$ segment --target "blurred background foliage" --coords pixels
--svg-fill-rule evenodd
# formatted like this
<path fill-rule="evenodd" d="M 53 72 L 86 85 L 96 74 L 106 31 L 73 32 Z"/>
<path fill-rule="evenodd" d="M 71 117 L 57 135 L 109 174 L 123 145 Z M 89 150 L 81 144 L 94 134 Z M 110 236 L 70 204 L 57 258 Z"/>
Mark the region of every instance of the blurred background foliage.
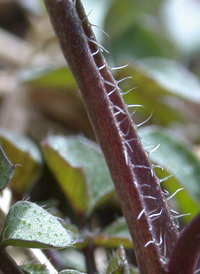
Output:
<path fill-rule="evenodd" d="M 113 70 L 115 76 L 118 81 L 128 76 L 132 77 L 119 83 L 120 87 L 124 93 L 125 102 L 131 105 L 135 104 L 145 106 L 137 109 L 129 107 L 136 124 L 140 125 L 144 120 L 148 120 L 141 131 L 141 136 L 144 136 L 144 144 L 151 152 L 159 143 L 162 149 L 152 153 L 152 158 L 159 177 L 163 178 L 171 174 L 175 175 L 170 179 L 171 183 L 165 183 L 166 193 L 172 194 L 183 185 L 185 190 L 177 194 L 175 199 L 170 201 L 171 205 L 182 214 L 190 212 L 192 216 L 184 216 L 181 226 L 189 221 L 200 210 L 200 167 L 199 163 L 200 153 L 200 25 L 199 17 L 200 11 L 200 1 L 193 0 L 82 0 L 99 42 L 111 53 L 105 55 L 111 68 L 130 64 L 122 70 Z M 62 212 L 61 217 L 68 215 L 75 222 L 71 209 L 62 191 L 62 179 L 58 179 L 61 185 L 60 190 L 51 172 L 56 176 L 57 171 L 51 167 L 59 156 L 48 143 L 43 143 L 42 147 L 49 166 L 43 163 L 39 149 L 41 142 L 49 135 L 55 134 L 72 135 L 81 134 L 95 142 L 95 137 L 82 102 L 77 86 L 69 69 L 66 64 L 51 26 L 42 0 L 0 0 L 0 138 L 6 152 L 14 164 L 22 164 L 25 169 L 20 172 L 20 166 L 11 183 L 16 200 L 24 195 L 34 201 L 58 208 Z M 119 206 L 115 198 L 109 199 L 109 207 L 104 205 L 99 207 L 92 223 L 102 226 L 105 230 L 94 238 L 94 243 L 99 246 L 115 247 L 116 241 L 130 248 L 131 243 L 123 221 L 119 221 L 115 231 L 116 223 L 111 224 L 121 213 Z M 20 135 L 25 135 L 38 145 L 36 149 L 34 143 L 26 144 L 31 140 L 17 139 Z M 62 251 L 62 255 L 66 258 L 66 252 L 68 258 L 73 257 L 73 252 Z M 113 191 L 112 186 L 108 192 L 103 194 L 106 198 Z M 80 258 L 80 269 L 85 270 Z M 165 171 L 160 169 L 159 165 L 164 166 Z M 82 177 L 80 184 L 85 187 Z M 62 163 L 68 169 L 68 163 Z M 109 39 L 102 31 L 108 33 Z M 71 174 L 78 176 L 74 170 Z M 73 267 L 74 261 L 69 262 Z M 119 223 L 123 228 L 119 229 Z"/>

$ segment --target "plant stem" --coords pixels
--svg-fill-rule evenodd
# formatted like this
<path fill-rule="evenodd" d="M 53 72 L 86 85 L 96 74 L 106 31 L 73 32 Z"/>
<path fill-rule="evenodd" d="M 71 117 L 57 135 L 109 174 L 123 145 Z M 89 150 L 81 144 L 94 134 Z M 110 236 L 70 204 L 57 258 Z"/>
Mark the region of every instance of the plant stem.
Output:
<path fill-rule="evenodd" d="M 86 16 L 81 3 L 79 0 L 45 0 L 46 5 L 52 24 L 57 35 L 64 55 L 75 78 L 79 88 L 97 139 L 101 147 L 108 165 L 121 205 L 133 242 L 139 268 L 141 274 L 157 274 L 166 273 L 167 265 L 170 256 L 178 237 L 178 233 L 170 214 L 161 190 L 158 181 L 148 157 L 141 144 L 140 139 L 137 134 L 136 127 L 133 123 L 123 99 L 117 82 L 113 77 L 109 68 L 102 54 L 102 49 L 96 40 Z"/>
<path fill-rule="evenodd" d="M 19 267 L 16 263 L 10 256 L 6 251 L 1 249 L 0 252 L 0 271 L 4 274 L 24 274 L 24 273 Z"/>
<path fill-rule="evenodd" d="M 86 248 L 83 249 L 83 252 L 85 256 L 86 263 L 87 269 L 87 273 L 89 274 L 93 274 L 97 273 L 96 265 L 95 262 L 94 253 L 94 249 L 93 245 L 89 244 Z"/>
<path fill-rule="evenodd" d="M 95 261 L 94 250 L 94 246 L 90 243 L 87 247 L 83 248 L 83 253 L 85 257 L 85 261 L 87 269 L 87 273 L 90 274 L 98 273 L 97 272 Z M 82 214 L 80 214 L 76 216 L 77 218 L 77 223 L 80 231 L 81 230 L 87 230 L 88 228 L 88 224 L 86 223 L 86 219 L 84 215 Z"/>
<path fill-rule="evenodd" d="M 168 274 L 175 274 L 179 273 L 184 274 L 193 274 L 195 270 L 198 260 L 200 252 L 200 213 L 198 213 L 193 219 L 186 227 L 181 233 L 179 238 L 175 246 L 170 259 L 168 267 Z"/>

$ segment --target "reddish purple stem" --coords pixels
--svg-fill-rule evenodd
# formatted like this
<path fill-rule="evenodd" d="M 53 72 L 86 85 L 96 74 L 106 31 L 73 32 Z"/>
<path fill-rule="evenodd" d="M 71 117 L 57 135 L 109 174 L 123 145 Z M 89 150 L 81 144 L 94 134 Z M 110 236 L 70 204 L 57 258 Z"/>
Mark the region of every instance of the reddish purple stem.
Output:
<path fill-rule="evenodd" d="M 119 88 L 117 82 L 113 77 L 109 68 L 102 54 L 102 49 L 97 43 L 80 1 L 60 0 L 45 0 L 46 5 L 52 24 L 57 35 L 64 55 L 79 87 L 80 91 L 97 139 L 101 147 L 108 165 L 121 205 L 133 242 L 138 264 L 141 274 L 159 274 L 166 273 L 167 264 L 170 256 L 178 237 L 178 233 L 170 214 L 158 182 L 151 164 L 146 153 L 143 148 L 137 133 L 136 127 L 133 123 L 123 99 Z"/>
<path fill-rule="evenodd" d="M 179 273 L 184 274 L 193 274 L 195 270 L 197 262 L 199 257 L 200 251 L 200 213 L 198 213 L 194 218 L 186 227 L 181 233 L 176 245 L 173 251 L 169 262 L 168 271 L 167 273 L 171 274 L 175 274 Z"/>

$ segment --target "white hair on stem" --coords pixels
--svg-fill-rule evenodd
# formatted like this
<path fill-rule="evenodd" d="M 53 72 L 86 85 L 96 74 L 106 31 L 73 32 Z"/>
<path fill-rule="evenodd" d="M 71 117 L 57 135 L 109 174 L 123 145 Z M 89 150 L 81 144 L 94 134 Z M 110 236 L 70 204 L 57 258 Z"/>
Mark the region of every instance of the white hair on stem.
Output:
<path fill-rule="evenodd" d="M 98 67 L 99 72 L 100 71 L 106 67 L 106 66 L 105 62 L 101 67 Z"/>
<path fill-rule="evenodd" d="M 170 197 L 166 198 L 167 202 L 168 201 L 174 197 L 177 193 L 184 189 L 185 188 L 180 188 L 176 190 Z"/>
<path fill-rule="evenodd" d="M 107 50 L 100 44 L 96 41 L 92 39 L 87 37 L 88 42 L 92 43 L 96 45 L 101 49 L 107 53 L 109 54 L 109 51 Z"/>
<path fill-rule="evenodd" d="M 81 22 L 83 24 L 85 20 L 87 20 L 89 16 L 93 11 L 94 10 L 90 10 L 89 12 L 84 18 Z M 76 5 L 76 0 L 75 1 L 74 5 Z"/>
<path fill-rule="evenodd" d="M 96 27 L 98 29 L 109 38 L 109 36 L 107 32 L 106 32 L 101 28 L 97 25 L 93 24 L 91 24 L 92 27 Z"/>
<path fill-rule="evenodd" d="M 123 96 L 129 93 L 137 88 L 138 87 L 133 87 L 135 88 L 132 88 L 124 92 L 123 91 Z"/>
<path fill-rule="evenodd" d="M 132 76 L 127 76 L 129 77 L 125 77 L 120 80 L 117 81 L 118 84 L 128 79 L 132 79 L 134 77 Z"/>
<path fill-rule="evenodd" d="M 151 119 L 153 115 L 153 111 L 152 109 L 150 116 L 145 120 L 139 124 L 137 124 L 137 126 L 138 128 L 143 125 Z"/>
<path fill-rule="evenodd" d="M 148 245 L 153 244 L 156 242 L 154 240 L 152 240 L 148 241 L 145 245 L 145 249 Z"/>
<path fill-rule="evenodd" d="M 145 211 L 145 209 L 142 209 L 142 210 L 139 214 L 137 218 L 138 221 L 140 218 L 141 218 Z"/>

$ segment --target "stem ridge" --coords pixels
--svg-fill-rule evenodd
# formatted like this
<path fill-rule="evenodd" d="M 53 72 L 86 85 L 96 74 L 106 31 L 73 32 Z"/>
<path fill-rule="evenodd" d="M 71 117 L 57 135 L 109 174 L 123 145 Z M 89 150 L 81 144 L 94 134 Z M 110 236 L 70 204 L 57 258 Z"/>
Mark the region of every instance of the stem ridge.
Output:
<path fill-rule="evenodd" d="M 52 24 L 57 35 L 64 55 L 81 91 L 83 101 L 85 105 L 97 139 L 102 149 L 111 174 L 133 242 L 138 263 L 141 274 L 157 274 L 166 273 L 167 264 L 170 256 L 178 237 L 177 229 L 172 219 L 159 183 L 152 166 L 137 134 L 137 126 L 133 124 L 132 119 L 124 102 L 122 93 L 117 81 L 113 77 L 110 69 L 106 62 L 102 52 L 104 49 L 96 40 L 80 0 L 73 1 L 67 0 L 45 0 L 46 5 Z M 144 188 L 146 184 L 149 186 Z"/>

